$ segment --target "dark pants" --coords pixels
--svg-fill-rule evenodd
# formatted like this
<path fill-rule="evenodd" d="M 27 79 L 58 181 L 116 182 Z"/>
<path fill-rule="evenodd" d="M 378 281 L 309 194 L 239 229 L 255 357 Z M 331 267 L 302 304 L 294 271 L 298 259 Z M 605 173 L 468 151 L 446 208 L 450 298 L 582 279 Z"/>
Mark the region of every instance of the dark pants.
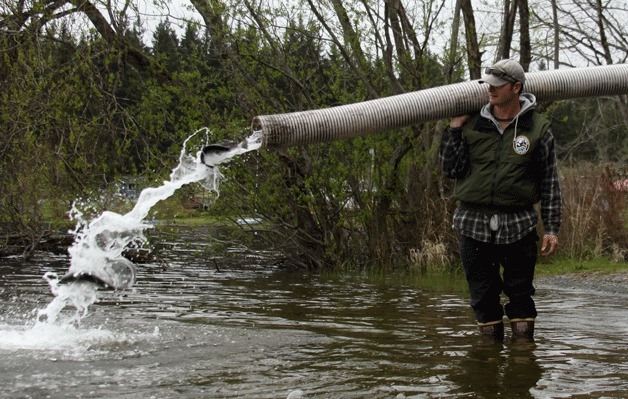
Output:
<path fill-rule="evenodd" d="M 503 291 L 510 300 L 505 307 L 505 312 L 509 319 L 524 318 L 533 318 L 538 315 L 532 297 L 536 291 L 533 285 L 534 270 L 537 259 L 537 245 L 538 235 L 534 231 L 519 241 L 511 244 L 496 244 L 486 243 L 463 236 L 461 238 L 461 257 L 471 295 L 471 306 L 475 312 L 477 321 L 481 323 L 486 323 L 501 320 L 504 314 L 504 310 L 500 301 L 500 295 Z M 500 273 L 500 266 L 503 267 L 503 281 Z"/>

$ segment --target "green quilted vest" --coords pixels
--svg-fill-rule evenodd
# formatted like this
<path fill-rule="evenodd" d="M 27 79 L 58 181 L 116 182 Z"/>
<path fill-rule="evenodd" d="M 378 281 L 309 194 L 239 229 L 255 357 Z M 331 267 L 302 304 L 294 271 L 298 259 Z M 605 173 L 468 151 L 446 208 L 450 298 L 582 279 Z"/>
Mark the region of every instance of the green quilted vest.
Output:
<path fill-rule="evenodd" d="M 542 115 L 532 111 L 519 117 L 517 128 L 517 140 L 513 142 L 515 130 L 513 122 L 501 136 L 492 122 L 477 115 L 468 122 L 463 129 L 463 136 L 469 148 L 470 170 L 466 177 L 457 181 L 454 193 L 457 199 L 468 204 L 499 208 L 517 208 L 530 207 L 540 199 L 541 172 L 542 168 L 538 148 L 540 140 L 549 127 L 550 121 Z"/>

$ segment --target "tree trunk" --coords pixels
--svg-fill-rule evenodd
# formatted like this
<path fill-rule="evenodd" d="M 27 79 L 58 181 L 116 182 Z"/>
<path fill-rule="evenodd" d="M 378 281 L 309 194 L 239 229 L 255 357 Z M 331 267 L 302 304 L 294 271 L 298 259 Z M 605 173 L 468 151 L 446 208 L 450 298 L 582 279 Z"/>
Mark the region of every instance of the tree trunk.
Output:
<path fill-rule="evenodd" d="M 530 22 L 529 24 L 530 15 L 529 11 L 528 0 L 518 0 L 519 4 L 520 35 L 520 57 L 519 62 L 525 71 L 528 71 L 531 61 L 531 45 L 529 28 Z"/>
<path fill-rule="evenodd" d="M 171 73 L 159 64 L 154 58 L 149 56 L 142 51 L 126 41 L 123 34 L 115 30 L 112 26 L 113 22 L 108 21 L 94 4 L 88 1 L 82 0 L 70 0 L 69 3 L 73 5 L 89 19 L 96 30 L 109 45 L 129 55 L 135 66 L 142 70 L 148 71 L 157 76 L 161 76 L 168 81 L 172 80 Z"/>
<path fill-rule="evenodd" d="M 461 8 L 465 25 L 467 52 L 468 63 L 470 79 L 479 79 L 481 76 L 481 53 L 477 37 L 477 34 L 473 8 L 470 0 L 461 0 Z"/>
<path fill-rule="evenodd" d="M 456 0 L 453 17 L 452 24 L 450 44 L 450 47 L 445 65 L 445 71 L 447 78 L 447 82 L 452 83 L 453 81 L 453 73 L 454 67 L 458 62 L 457 58 L 458 46 L 458 40 L 460 24 L 460 20 L 461 6 L 462 0 Z"/>
<path fill-rule="evenodd" d="M 518 0 L 506 0 L 504 3 L 504 13 L 500 37 L 497 48 L 496 59 L 495 61 L 502 59 L 510 58 L 510 55 L 515 22 L 516 18 L 517 4 Z"/>
<path fill-rule="evenodd" d="M 357 58 L 351 54 L 337 37 L 325 17 L 321 14 L 312 0 L 307 0 L 312 12 L 330 36 L 332 42 L 336 44 L 343 57 L 349 66 L 356 74 L 368 90 L 371 98 L 378 98 L 379 96 L 376 90 L 362 68 L 364 61 L 359 59 L 365 57 L 359 44 L 359 40 L 356 41 L 355 31 L 350 27 L 350 22 L 341 3 L 336 0 L 334 4 L 335 9 L 339 5 L 340 10 L 344 10 L 345 15 L 338 15 L 341 24 L 349 24 L 347 28 L 343 27 L 343 34 L 349 45 L 353 44 L 354 50 L 358 50 Z"/>
<path fill-rule="evenodd" d="M 609 45 L 606 35 L 604 24 L 604 20 L 603 11 L 604 9 L 601 0 L 596 0 L 595 4 L 597 15 L 597 22 L 599 30 L 600 39 L 600 43 L 603 49 L 604 53 L 605 62 L 609 65 L 613 64 L 613 62 Z"/>
<path fill-rule="evenodd" d="M 553 69 L 559 69 L 560 65 L 560 29 L 557 4 L 556 0 L 551 0 L 552 12 L 552 18 L 554 38 L 553 55 Z"/>

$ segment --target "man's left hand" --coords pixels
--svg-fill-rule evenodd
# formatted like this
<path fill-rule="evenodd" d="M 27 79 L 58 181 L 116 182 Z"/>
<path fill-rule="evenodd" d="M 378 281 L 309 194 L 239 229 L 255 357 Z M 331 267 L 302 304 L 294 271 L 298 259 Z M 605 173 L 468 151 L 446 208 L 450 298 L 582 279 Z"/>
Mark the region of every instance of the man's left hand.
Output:
<path fill-rule="evenodd" d="M 557 235 L 547 234 L 543 236 L 541 251 L 542 255 L 546 257 L 551 255 L 555 252 L 557 248 L 559 243 Z"/>

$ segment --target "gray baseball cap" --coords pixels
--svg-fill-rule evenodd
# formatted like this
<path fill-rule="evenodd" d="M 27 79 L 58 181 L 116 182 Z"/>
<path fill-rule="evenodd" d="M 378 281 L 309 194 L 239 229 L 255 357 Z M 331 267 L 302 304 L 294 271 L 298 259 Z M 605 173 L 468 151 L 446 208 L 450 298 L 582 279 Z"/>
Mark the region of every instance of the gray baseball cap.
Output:
<path fill-rule="evenodd" d="M 514 83 L 518 81 L 525 84 L 525 73 L 521 65 L 516 61 L 509 59 L 504 59 L 499 61 L 492 66 L 486 69 L 483 78 L 479 80 L 479 83 L 487 83 L 493 86 L 499 87 L 509 83 Z"/>

